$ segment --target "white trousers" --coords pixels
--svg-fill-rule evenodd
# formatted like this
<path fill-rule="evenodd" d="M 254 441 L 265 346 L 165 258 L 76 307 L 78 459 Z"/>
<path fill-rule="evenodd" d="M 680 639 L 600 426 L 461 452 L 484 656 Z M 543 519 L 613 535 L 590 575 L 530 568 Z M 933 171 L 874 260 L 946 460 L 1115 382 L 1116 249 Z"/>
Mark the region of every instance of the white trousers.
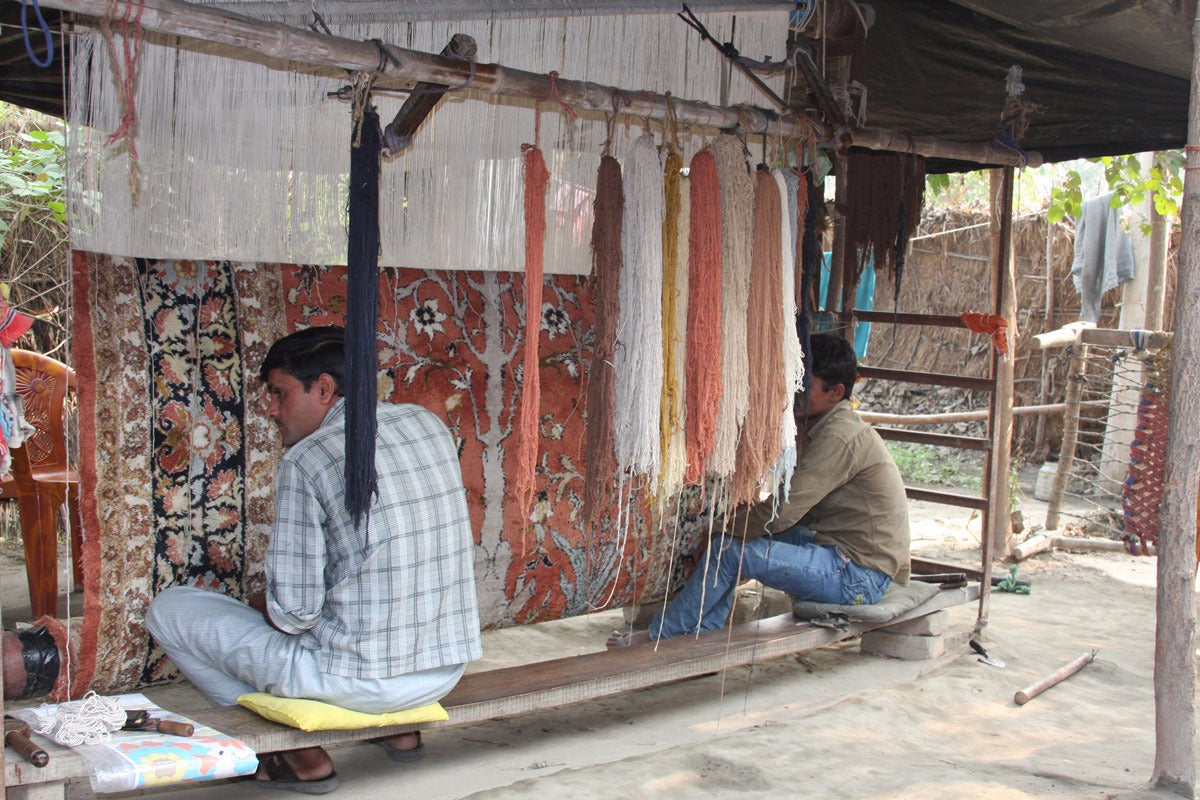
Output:
<path fill-rule="evenodd" d="M 366 713 L 384 713 L 429 704 L 445 696 L 459 680 L 466 665 L 454 665 L 382 679 L 364 679 L 328 674 L 319 667 L 319 651 L 302 647 L 300 636 L 284 634 L 270 626 L 260 612 L 228 596 L 197 588 L 175 587 L 164 591 L 153 599 L 146 619 L 150 633 L 184 675 L 216 706 L 234 705 L 239 695 L 260 690 L 277 696 L 311 699 Z"/>

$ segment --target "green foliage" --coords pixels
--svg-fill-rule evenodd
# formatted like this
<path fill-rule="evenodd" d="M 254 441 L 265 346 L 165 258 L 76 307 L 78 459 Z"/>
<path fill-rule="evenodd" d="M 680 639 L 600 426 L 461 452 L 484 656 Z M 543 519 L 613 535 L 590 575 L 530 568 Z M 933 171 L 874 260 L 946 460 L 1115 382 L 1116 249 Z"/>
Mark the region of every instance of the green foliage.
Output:
<path fill-rule="evenodd" d="M 0 151 L 0 248 L 17 219 L 36 209 L 46 209 L 51 213 L 56 223 L 63 224 L 66 219 L 66 208 L 63 196 L 65 177 L 65 137 L 62 130 L 31 130 L 10 135 L 12 142 L 6 150 Z"/>
<path fill-rule="evenodd" d="M 906 483 L 930 486 L 943 486 L 968 489 L 980 490 L 982 485 L 980 476 L 969 474 L 955 458 L 948 458 L 942 448 L 930 445 L 889 441 L 885 444 Z"/>
<path fill-rule="evenodd" d="M 1152 198 L 1156 212 L 1166 218 L 1178 217 L 1183 185 L 1182 176 L 1185 158 L 1181 150 L 1156 152 L 1153 166 L 1145 173 L 1137 155 L 1109 156 L 1087 160 L 1103 166 L 1104 178 L 1113 196 L 1111 202 L 1114 208 L 1142 204 L 1148 196 Z M 1050 222 L 1056 222 L 1068 215 L 1077 218 L 1081 210 L 1082 200 L 1080 171 L 1072 170 L 1067 172 L 1060 185 L 1053 189 L 1047 215 Z M 1144 225 L 1145 232 L 1148 236 L 1148 225 Z"/>
<path fill-rule="evenodd" d="M 1081 177 L 1077 171 L 1069 171 L 1065 176 L 1061 185 L 1053 188 L 1050 197 L 1050 204 L 1047 210 L 1047 218 L 1049 222 L 1056 223 L 1062 220 L 1066 215 L 1077 219 L 1081 211 L 1082 200 Z"/>

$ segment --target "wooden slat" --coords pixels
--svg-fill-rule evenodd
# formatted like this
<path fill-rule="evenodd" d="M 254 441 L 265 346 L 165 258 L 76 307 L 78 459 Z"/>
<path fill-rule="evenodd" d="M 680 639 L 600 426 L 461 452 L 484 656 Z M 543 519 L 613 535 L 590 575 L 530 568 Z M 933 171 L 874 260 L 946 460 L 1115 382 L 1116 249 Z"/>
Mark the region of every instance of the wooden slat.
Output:
<path fill-rule="evenodd" d="M 909 499 L 973 509 L 983 511 L 988 508 L 988 500 L 984 497 L 910 487 L 906 487 L 906 494 Z M 914 565 L 917 559 L 913 559 Z"/>
<path fill-rule="evenodd" d="M 911 430 L 876 426 L 875 429 L 882 439 L 889 440 L 922 444 L 965 450 L 980 451 L 987 451 L 990 445 L 989 441 L 984 438 L 934 433 L 926 431 Z"/>
<path fill-rule="evenodd" d="M 911 570 L 915 574 L 927 574 L 951 572 L 965 573 L 969 580 L 978 581 L 982 579 L 984 573 L 977 567 L 968 566 L 958 563 L 924 559 L 914 557 L 910 559 Z"/>
<path fill-rule="evenodd" d="M 859 375 L 865 378 L 871 378 L 901 382 L 946 386 L 991 392 L 993 388 L 991 378 L 977 378 L 946 374 L 910 371 L 860 366 L 858 370 Z"/>
<path fill-rule="evenodd" d="M 855 309 L 853 313 L 856 320 L 860 322 L 871 322 L 885 324 L 895 324 L 958 328 L 965 328 L 959 316 L 892 312 Z"/>
<path fill-rule="evenodd" d="M 238 707 L 198 711 L 189 716 L 243 741 L 258 752 L 351 742 L 418 729 L 426 730 L 458 726 L 606 696 L 817 648 L 883 626 L 857 622 L 841 631 L 798 622 L 789 614 L 692 637 L 680 637 L 659 643 L 540 662 L 508 668 L 468 674 L 442 702 L 451 718 L 446 722 L 352 731 L 321 731 L 305 733 L 270 722 Z M 970 602 L 978 597 L 978 584 L 945 591 L 913 610 L 884 624 L 890 625 L 941 609 Z"/>

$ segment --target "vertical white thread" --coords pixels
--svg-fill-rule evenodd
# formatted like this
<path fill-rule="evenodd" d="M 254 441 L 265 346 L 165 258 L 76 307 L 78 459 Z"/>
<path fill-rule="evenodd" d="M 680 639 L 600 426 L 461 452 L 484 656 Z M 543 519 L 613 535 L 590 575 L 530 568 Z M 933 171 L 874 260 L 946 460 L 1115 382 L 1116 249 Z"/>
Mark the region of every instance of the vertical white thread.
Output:
<path fill-rule="evenodd" d="M 137 143 L 142 178 L 138 205 L 130 199 L 128 157 L 104 144 L 121 117 L 104 47 L 95 47 L 96 33 L 77 36 L 71 67 L 71 140 L 77 166 L 70 195 L 73 245 L 79 249 L 125 256 L 322 264 L 344 263 L 349 129 L 345 104 L 326 96 L 346 81 L 270 70 L 262 65 L 144 43 L 136 97 L 139 119 Z M 381 189 L 381 266 L 520 271 L 524 262 L 519 145 L 531 139 L 533 126 L 530 103 L 504 102 L 469 89 L 448 95 L 424 123 L 408 153 L 384 164 Z M 337 21 L 338 9 L 323 9 L 335 35 L 362 40 L 374 38 L 418 51 L 439 52 L 456 31 L 476 37 L 479 61 L 627 88 L 635 75 L 638 89 L 716 103 L 722 55 L 670 14 L 372 23 Z M 587 274 L 590 268 L 589 235 L 599 153 L 607 134 L 604 120 L 574 120 L 551 102 L 543 103 L 542 144 L 552 181 L 548 192 L 547 273 Z M 738 14 L 737 45 L 746 52 L 781 54 L 787 10 Z M 759 92 L 735 73 L 730 102 L 762 102 Z M 701 15 L 718 39 L 729 34 L 732 14 Z M 380 94 L 376 99 L 382 120 L 391 120 L 405 98 Z M 639 134 L 617 126 L 618 151 Z M 698 136 L 689 133 L 680 142 L 685 154 L 699 147 Z M 781 92 L 782 77 L 766 81 Z"/>

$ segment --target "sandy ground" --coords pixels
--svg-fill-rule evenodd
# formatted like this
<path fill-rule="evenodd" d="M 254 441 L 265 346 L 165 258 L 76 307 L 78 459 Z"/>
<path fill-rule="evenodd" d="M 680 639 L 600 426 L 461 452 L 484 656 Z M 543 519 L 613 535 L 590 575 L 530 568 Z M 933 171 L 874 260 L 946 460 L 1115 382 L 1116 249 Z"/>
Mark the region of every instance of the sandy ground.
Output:
<path fill-rule="evenodd" d="M 925 662 L 907 662 L 863 655 L 854 641 L 758 665 L 576 705 L 427 734 L 428 758 L 414 765 L 393 765 L 373 746 L 351 745 L 332 753 L 343 783 L 335 798 L 625 798 L 761 797 L 866 798 L 1148 798 L 1169 796 L 1144 790 L 1154 760 L 1153 663 L 1155 558 L 1052 552 L 1022 563 L 1019 573 L 1033 582 L 1032 595 L 992 594 L 987 640 L 991 652 L 1008 663 L 1003 670 L 981 663 L 965 643 L 977 615 L 975 605 L 954 609 L 945 657 Z M 595 650 L 622 620 L 617 611 L 562 622 L 486 634 L 483 669 Z M 978 563 L 978 523 L 943 507 L 914 504 L 914 551 L 930 558 Z M 1014 692 L 1093 648 L 1099 651 L 1095 663 L 1020 708 L 1013 701 Z M 145 795 L 193 800 L 237 800 L 264 795 L 243 783 Z M 192 689 L 182 686 L 148 691 L 161 705 L 186 713 L 204 702 Z M 1029 500 L 1025 518 L 1036 521 L 1044 515 L 1044 506 Z"/>

